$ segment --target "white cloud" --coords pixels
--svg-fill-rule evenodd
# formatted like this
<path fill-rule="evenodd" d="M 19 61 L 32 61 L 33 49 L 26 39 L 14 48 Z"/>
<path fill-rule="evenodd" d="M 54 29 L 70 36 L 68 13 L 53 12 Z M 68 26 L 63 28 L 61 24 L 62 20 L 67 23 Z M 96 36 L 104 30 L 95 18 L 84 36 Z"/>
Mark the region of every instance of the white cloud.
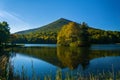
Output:
<path fill-rule="evenodd" d="M 30 25 L 20 18 L 19 19 L 20 15 L 19 17 L 18 14 L 12 12 L 8 12 L 6 11 L 0 10 L 0 22 L 3 21 L 7 21 L 9 25 L 9 27 L 12 29 L 10 31 L 13 33 L 18 31 L 25 30 L 30 28 Z"/>

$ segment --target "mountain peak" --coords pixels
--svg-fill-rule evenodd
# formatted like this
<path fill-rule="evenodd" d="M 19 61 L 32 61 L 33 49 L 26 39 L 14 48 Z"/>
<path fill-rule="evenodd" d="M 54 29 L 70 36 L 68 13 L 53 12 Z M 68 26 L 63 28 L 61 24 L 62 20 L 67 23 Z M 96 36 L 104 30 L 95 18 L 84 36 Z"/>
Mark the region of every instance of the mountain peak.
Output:
<path fill-rule="evenodd" d="M 62 21 L 66 21 L 73 22 L 73 21 L 63 18 L 59 18 L 58 20 Z"/>
<path fill-rule="evenodd" d="M 60 20 L 66 20 L 68 19 L 62 18 L 57 19 Z"/>

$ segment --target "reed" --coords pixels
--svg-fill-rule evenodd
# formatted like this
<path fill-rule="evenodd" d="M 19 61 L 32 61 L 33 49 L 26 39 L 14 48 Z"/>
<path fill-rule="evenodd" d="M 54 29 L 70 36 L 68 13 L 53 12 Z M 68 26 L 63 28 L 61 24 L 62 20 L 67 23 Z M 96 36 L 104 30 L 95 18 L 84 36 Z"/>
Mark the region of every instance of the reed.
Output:
<path fill-rule="evenodd" d="M 59 69 L 58 69 L 55 76 L 51 76 L 51 74 L 47 75 L 45 75 L 43 79 L 46 80 L 120 80 L 120 72 L 115 73 L 111 72 L 106 72 L 105 74 L 105 72 L 97 74 L 98 75 L 94 74 L 90 73 L 90 74 L 86 76 L 87 75 L 80 75 L 82 74 L 74 75 L 73 75 L 67 72 L 66 74 L 65 72 L 65 77 L 61 76 L 63 75 L 61 70 Z M 24 67 L 22 73 L 21 71 L 21 76 L 19 75 L 17 75 L 17 73 L 13 76 L 15 77 L 11 77 L 13 78 L 8 80 L 41 80 L 40 77 L 36 76 L 37 75 L 33 73 L 32 77 L 30 77 L 26 75 L 26 70 L 25 72 Z M 0 76 L 0 80 L 5 80 L 7 79 Z M 114 73 L 114 77 L 113 75 Z"/>
<path fill-rule="evenodd" d="M 20 72 L 13 73 L 13 72 L 9 74 L 11 75 L 12 73 L 13 75 L 13 77 L 8 76 L 10 77 L 9 78 L 8 80 L 120 80 L 120 71 L 116 72 L 115 73 L 114 69 L 112 65 L 112 72 L 108 72 L 102 71 L 104 72 L 100 73 L 99 72 L 95 74 L 94 73 L 84 74 L 79 71 L 73 74 L 72 75 L 72 71 L 70 72 L 63 73 L 61 69 L 58 68 L 55 75 L 52 75 L 52 73 L 50 74 L 45 75 L 44 77 L 39 77 L 42 75 L 36 75 L 35 70 L 33 65 L 31 66 L 32 70 L 32 76 L 28 76 L 27 73 L 27 72 L 24 67 L 23 65 L 22 67 L 22 71 Z M 0 76 L 0 78 L 1 80 L 5 80 L 6 78 L 5 79 Z"/>

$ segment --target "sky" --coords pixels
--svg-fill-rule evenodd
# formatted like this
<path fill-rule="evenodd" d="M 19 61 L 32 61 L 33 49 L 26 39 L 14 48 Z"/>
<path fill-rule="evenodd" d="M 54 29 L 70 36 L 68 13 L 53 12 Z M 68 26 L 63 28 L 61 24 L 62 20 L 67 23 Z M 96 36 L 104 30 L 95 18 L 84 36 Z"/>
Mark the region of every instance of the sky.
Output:
<path fill-rule="evenodd" d="M 90 26 L 96 28 L 107 30 L 118 31 L 120 31 L 120 0 L 0 0 L 0 22 L 5 21 L 7 21 L 11 30 L 10 29 L 11 33 L 13 33 L 19 31 L 36 28 L 50 23 L 60 18 L 63 18 L 74 21 L 78 23 L 85 22 Z"/>

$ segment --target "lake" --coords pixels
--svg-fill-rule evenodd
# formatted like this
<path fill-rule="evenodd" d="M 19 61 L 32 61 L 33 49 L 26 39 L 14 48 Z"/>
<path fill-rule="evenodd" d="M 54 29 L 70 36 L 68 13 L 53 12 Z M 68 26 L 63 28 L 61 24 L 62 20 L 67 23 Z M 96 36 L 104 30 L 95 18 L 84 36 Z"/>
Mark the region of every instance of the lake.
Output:
<path fill-rule="evenodd" d="M 89 73 L 96 74 L 102 73 L 105 72 L 115 72 L 120 71 L 120 65 L 119 67 L 120 61 L 120 44 L 111 44 L 97 45 L 93 45 L 90 47 L 75 48 L 61 47 L 57 47 L 57 45 L 55 44 L 25 44 L 25 47 L 13 48 L 10 53 L 11 53 L 10 59 L 9 60 L 9 64 L 12 69 L 12 71 L 13 75 L 20 76 L 24 75 L 29 77 L 30 78 L 34 75 L 38 77 L 42 80 L 44 79 L 44 76 L 49 75 L 53 77 L 54 80 L 57 70 L 61 69 L 63 77 L 64 78 L 67 72 L 70 72 L 70 74 L 75 75 L 81 74 L 85 75 L 89 75 Z"/>

